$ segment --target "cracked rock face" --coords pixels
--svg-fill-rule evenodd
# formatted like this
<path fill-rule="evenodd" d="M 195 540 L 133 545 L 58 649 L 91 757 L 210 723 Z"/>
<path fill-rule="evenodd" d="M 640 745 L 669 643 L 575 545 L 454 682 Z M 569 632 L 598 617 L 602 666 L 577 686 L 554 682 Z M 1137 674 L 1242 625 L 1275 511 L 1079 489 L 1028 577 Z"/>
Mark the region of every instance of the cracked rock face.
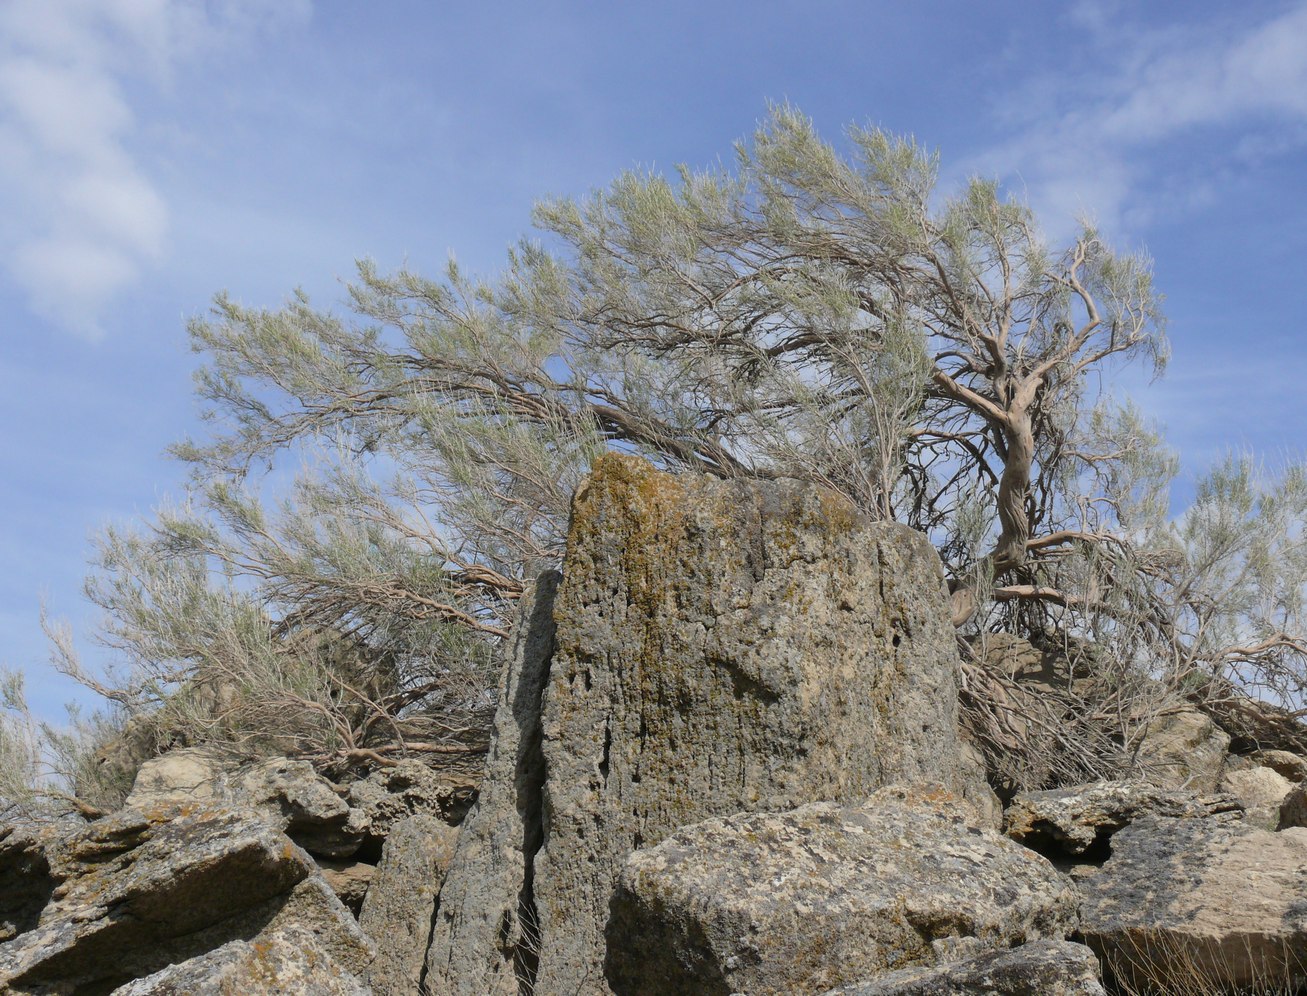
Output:
<path fill-rule="evenodd" d="M 678 831 L 655 847 L 632 853 L 624 865 L 608 929 L 608 981 L 617 994 L 782 994 L 816 992 L 902 968 L 951 960 L 958 954 L 1064 936 L 1077 925 L 1075 888 L 1044 858 L 961 816 L 966 810 L 947 792 L 881 790 L 857 807 L 818 802 L 787 813 L 741 815 L 705 821 Z"/>

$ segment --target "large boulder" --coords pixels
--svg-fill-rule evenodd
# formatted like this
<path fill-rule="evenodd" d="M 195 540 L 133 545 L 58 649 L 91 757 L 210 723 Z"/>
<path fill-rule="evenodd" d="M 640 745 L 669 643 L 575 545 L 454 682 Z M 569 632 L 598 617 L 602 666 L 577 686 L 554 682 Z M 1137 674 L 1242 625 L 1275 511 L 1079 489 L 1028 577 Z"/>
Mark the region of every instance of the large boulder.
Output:
<path fill-rule="evenodd" d="M 318 943 L 344 973 L 361 975 L 374 954 L 371 943 L 321 879 L 310 856 L 261 820 L 228 809 L 190 807 L 150 811 L 124 810 L 72 831 L 65 827 L 45 829 L 21 852 L 35 884 L 27 895 L 48 891 L 48 900 L 35 918 L 25 914 L 9 921 L 14 936 L 0 945 L 0 992 L 103 991 L 209 952 L 232 940 L 256 940 L 262 931 L 294 925 L 313 933 Z"/>
<path fill-rule="evenodd" d="M 615 993 L 645 996 L 814 993 L 904 967 L 935 964 L 979 947 L 1002 948 L 1043 938 L 1061 939 L 1077 926 L 1075 889 L 1046 859 L 961 815 L 967 810 L 947 792 L 881 790 L 855 808 L 819 802 L 782 814 L 748 814 L 708 820 L 677 831 L 656 846 L 633 852 L 625 862 L 608 927 L 607 979 Z"/>
<path fill-rule="evenodd" d="M 968 993 L 974 996 L 1104 996 L 1097 959 L 1088 947 L 1068 941 L 1040 940 L 1008 950 L 991 951 L 957 963 L 931 967 L 917 967 L 898 970 L 864 983 L 847 985 L 828 992 L 823 996 L 955 996 Z"/>
<path fill-rule="evenodd" d="M 1296 828 L 1274 833 L 1239 822 L 1147 816 L 1114 834 L 1110 859 L 1096 873 L 1080 881 L 1083 941 L 1098 953 L 1108 973 L 1129 990 L 1179 993 L 1239 991 L 1296 992 L 1307 980 L 1307 905 L 1303 901 L 1303 884 L 1307 879 L 1307 829 Z"/>
<path fill-rule="evenodd" d="M 610 898 L 627 853 L 656 844 L 680 826 L 728 813 L 787 810 L 817 800 L 856 801 L 891 782 L 939 781 L 979 801 L 991 798 L 980 774 L 963 759 L 957 731 L 958 660 L 938 556 L 924 535 L 894 523 L 871 523 L 835 494 L 797 482 L 722 481 L 704 476 L 663 474 L 637 458 L 610 453 L 600 459 L 574 499 L 562 582 L 556 603 L 557 640 L 543 701 L 544 841 L 534 865 L 532 901 L 540 932 L 537 996 L 567 992 L 601 978 Z"/>
<path fill-rule="evenodd" d="M 375 996 L 407 996 L 420 991 L 424 962 L 431 936 L 434 909 L 458 835 L 458 829 L 428 815 L 414 815 L 394 825 L 385 843 L 380 862 L 363 902 L 359 920 L 361 928 L 376 942 L 377 954 L 369 969 L 368 980 Z"/>
<path fill-rule="evenodd" d="M 113 990 L 112 996 L 180 996 L 184 994 L 211 994 L 217 996 L 368 996 L 370 992 L 356 976 L 340 967 L 311 931 L 294 926 L 265 931 L 256 941 L 233 940 L 205 954 L 171 966 Z"/>

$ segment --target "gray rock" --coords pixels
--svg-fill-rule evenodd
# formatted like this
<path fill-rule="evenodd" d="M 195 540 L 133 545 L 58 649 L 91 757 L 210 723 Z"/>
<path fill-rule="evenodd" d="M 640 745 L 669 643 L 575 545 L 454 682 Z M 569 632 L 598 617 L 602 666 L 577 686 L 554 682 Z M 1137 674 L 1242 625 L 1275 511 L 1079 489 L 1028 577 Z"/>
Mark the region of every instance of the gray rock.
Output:
<path fill-rule="evenodd" d="M 45 869 L 39 873 L 56 884 L 38 918 L 0 946 L 0 991 L 24 993 L 56 988 L 108 989 L 209 951 L 234 939 L 251 940 L 263 930 L 296 924 L 312 931 L 342 969 L 358 975 L 373 957 L 370 943 L 316 872 L 312 859 L 286 837 L 257 819 L 225 809 L 193 807 L 146 813 L 126 809 L 75 831 L 42 841 Z"/>
<path fill-rule="evenodd" d="M 1224 770 L 1230 738 L 1209 716 L 1195 708 L 1185 707 L 1165 712 L 1147 726 L 1138 748 L 1136 761 L 1148 780 L 1160 787 L 1190 790 L 1201 794 L 1215 792 Z"/>
<path fill-rule="evenodd" d="M 376 942 L 377 956 L 369 968 L 368 980 L 376 996 L 408 996 L 419 991 L 432 929 L 435 906 L 460 831 L 431 816 L 417 814 L 395 825 L 386 841 L 379 865 L 360 912 L 360 926 Z"/>
<path fill-rule="evenodd" d="M 816 800 L 857 801 L 890 781 L 939 780 L 978 799 L 989 795 L 978 771 L 962 760 L 957 731 L 958 661 L 938 556 L 924 535 L 895 524 L 869 522 L 833 493 L 796 482 L 725 482 L 699 475 L 663 475 L 638 458 L 611 454 L 601 458 L 574 499 L 564 574 L 556 605 L 557 643 L 544 700 L 543 751 L 546 770 L 544 844 L 536 860 L 533 896 L 541 936 L 537 996 L 601 987 L 605 929 L 612 892 L 626 853 L 656 844 L 679 826 L 734 811 L 783 811 Z"/>
<path fill-rule="evenodd" d="M 440 897 L 427 962 L 427 981 L 432 991 L 467 996 L 518 996 L 518 976 L 534 972 L 538 938 L 532 895 L 532 862 L 542 840 L 541 792 L 545 775 L 540 730 L 541 698 L 554 645 L 554 602 L 560 576 L 549 571 L 524 594 L 507 659 L 502 670 L 487 767 L 478 800 L 462 827 Z"/>
<path fill-rule="evenodd" d="M 418 760 L 409 758 L 371 773 L 364 779 L 351 783 L 347 791 L 347 801 L 361 813 L 371 842 L 379 847 L 396 824 L 414 815 L 428 815 L 453 826 L 461 824 L 476 798 L 479 779 L 454 771 L 436 771 Z"/>
<path fill-rule="evenodd" d="M 1281 804 L 1277 829 L 1285 829 L 1293 827 L 1307 827 L 1307 784 L 1298 784 L 1285 797 Z"/>
<path fill-rule="evenodd" d="M 1080 855 L 1093 848 L 1107 843 L 1113 834 L 1142 816 L 1151 814 L 1175 817 L 1239 819 L 1243 812 L 1241 803 L 1233 797 L 1220 794 L 1203 798 L 1193 793 L 1167 790 L 1142 782 L 1104 781 L 1070 788 L 1018 794 L 1005 813 L 1004 829 L 1008 836 L 1045 854 Z"/>
<path fill-rule="evenodd" d="M 1108 974 L 1136 991 L 1159 984 L 1165 992 L 1217 992 L 1254 987 L 1257 992 L 1296 991 L 1307 979 L 1307 907 L 1302 898 L 1307 875 L 1307 829 L 1293 828 L 1275 834 L 1243 823 L 1147 816 L 1118 832 L 1112 839 L 1112 856 L 1098 872 L 1080 881 L 1083 941 L 1098 953 Z"/>
<path fill-rule="evenodd" d="M 317 773 L 309 762 L 278 757 L 244 763 L 223 758 L 203 748 L 188 748 L 163 754 L 142 765 L 125 805 L 144 812 L 154 808 L 212 802 L 255 811 L 271 825 L 284 832 L 311 853 L 334 859 L 348 858 L 356 852 L 368 828 L 366 815 L 353 809 L 341 798 L 331 783 Z"/>
<path fill-rule="evenodd" d="M 287 927 L 264 932 L 256 941 L 234 940 L 208 953 L 177 964 L 113 990 L 112 996 L 185 996 L 202 993 L 218 996 L 338 996 L 368 996 L 368 990 L 356 977 L 339 966 L 311 932 L 298 927 Z"/>
<path fill-rule="evenodd" d="M 1068 941 L 1040 940 L 1008 950 L 992 951 L 958 963 L 930 968 L 909 968 L 889 973 L 869 982 L 844 986 L 829 992 L 823 996 L 953 996 L 966 993 L 975 996 L 1104 996 L 1097 959 L 1088 947 Z"/>
<path fill-rule="evenodd" d="M 1062 938 L 1077 925 L 1075 888 L 1046 859 L 963 817 L 958 800 L 944 791 L 882 789 L 856 808 L 818 802 L 784 814 L 747 814 L 709 820 L 677 831 L 657 846 L 632 853 L 624 865 L 608 929 L 607 979 L 615 993 L 645 996 L 812 993 L 913 965 L 932 965 L 981 948 L 1001 948 L 1043 938 Z"/>

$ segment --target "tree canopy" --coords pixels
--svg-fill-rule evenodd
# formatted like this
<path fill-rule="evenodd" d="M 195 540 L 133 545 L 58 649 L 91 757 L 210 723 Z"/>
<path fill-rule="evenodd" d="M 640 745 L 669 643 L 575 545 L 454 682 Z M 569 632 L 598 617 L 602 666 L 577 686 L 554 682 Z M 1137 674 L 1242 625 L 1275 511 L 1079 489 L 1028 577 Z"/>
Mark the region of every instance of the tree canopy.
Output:
<path fill-rule="evenodd" d="M 1094 644 L 1098 658 L 1173 695 L 1262 694 L 1297 709 L 1307 677 L 1302 596 L 1307 575 L 1307 481 L 1300 467 L 1269 476 L 1250 458 L 1232 458 L 1199 484 L 1192 507 L 1175 517 L 1168 502 L 1176 461 L 1134 406 L 1103 388 L 1121 363 L 1162 371 L 1169 347 L 1147 257 L 1116 252 L 1089 226 L 1064 246 L 1048 245 L 1029 209 L 984 178 L 941 193 L 937 156 L 910 139 L 853 127 L 840 153 L 795 109 L 779 107 L 727 164 L 702 172 L 628 173 L 586 198 L 542 201 L 534 216 L 542 237 L 517 244 L 495 279 L 472 279 L 451 262 L 442 280 L 361 264 L 344 314 L 316 309 L 302 293 L 277 310 L 247 309 L 225 294 L 190 330 L 207 433 L 174 449 L 193 470 L 188 498 L 140 530 L 108 531 L 88 591 L 109 619 L 102 637 L 124 664 L 109 680 L 82 675 L 129 714 L 151 714 L 192 738 L 296 750 L 326 759 L 480 751 L 493 694 L 492 647 L 508 633 L 523 585 L 562 557 L 570 496 L 594 458 L 609 447 L 640 454 L 668 470 L 813 481 L 840 493 L 865 512 L 925 530 L 942 554 L 962 638 L 998 631 Z M 56 632 L 59 667 L 80 671 L 69 639 Z"/>

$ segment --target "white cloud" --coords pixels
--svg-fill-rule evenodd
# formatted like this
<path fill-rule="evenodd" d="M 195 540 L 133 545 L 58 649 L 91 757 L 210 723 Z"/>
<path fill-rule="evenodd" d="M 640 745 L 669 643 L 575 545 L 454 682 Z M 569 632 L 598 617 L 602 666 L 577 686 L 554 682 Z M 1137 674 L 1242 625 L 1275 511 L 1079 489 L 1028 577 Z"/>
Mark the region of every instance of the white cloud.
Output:
<path fill-rule="evenodd" d="M 312 0 L 6 0 L 0 6 L 0 265 L 26 295 L 32 309 L 54 323 L 87 336 L 98 335 L 105 306 L 165 252 L 169 208 L 131 147 L 137 121 L 128 93 L 165 86 L 182 61 L 246 42 L 251 35 L 305 20 Z"/>
<path fill-rule="evenodd" d="M 1081 2 L 1067 16 L 1092 49 L 1091 69 L 1040 79 L 998 111 L 1014 135 L 966 165 L 971 172 L 1015 176 L 1053 236 L 1068 234 L 1076 218 L 1088 214 L 1110 232 L 1126 232 L 1153 216 L 1161 205 L 1201 204 L 1205 196 L 1201 176 L 1162 175 L 1158 163 L 1171 146 L 1192 136 L 1211 134 L 1195 171 L 1208 174 L 1237 163 L 1302 147 L 1307 138 L 1307 3 L 1300 3 L 1275 18 L 1242 30 L 1232 30 L 1228 20 L 1187 28 L 1150 29 L 1130 21 L 1130 7 L 1111 3 Z"/>

